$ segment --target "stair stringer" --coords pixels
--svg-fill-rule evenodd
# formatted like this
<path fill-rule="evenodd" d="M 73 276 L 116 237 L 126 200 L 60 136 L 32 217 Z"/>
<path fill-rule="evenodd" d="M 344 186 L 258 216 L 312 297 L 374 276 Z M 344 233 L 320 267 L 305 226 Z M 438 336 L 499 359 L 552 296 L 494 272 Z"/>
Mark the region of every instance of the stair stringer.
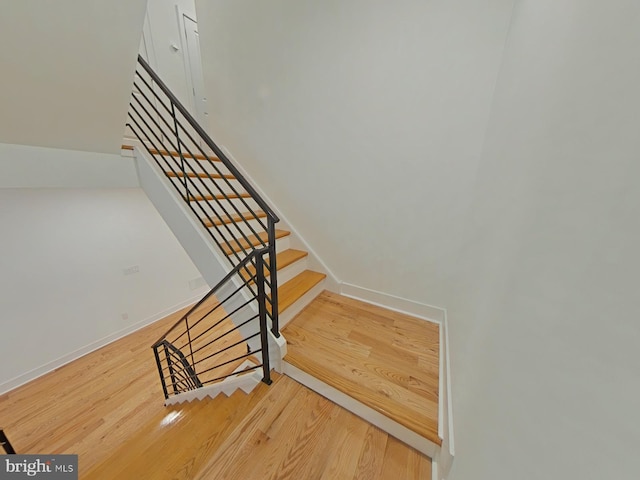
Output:
<path fill-rule="evenodd" d="M 141 185 L 167 223 L 210 285 L 214 285 L 220 277 L 208 274 L 211 266 L 204 263 L 201 269 L 201 263 L 205 258 L 210 265 L 212 253 L 226 272 L 230 271 L 231 267 L 226 257 L 213 241 L 200 221 L 187 206 L 178 194 L 168 178 L 139 142 L 135 142 L 133 155 L 136 160 Z M 326 278 L 322 282 L 322 288 L 313 289 L 314 294 L 308 293 L 298 300 L 286 311 L 281 313 L 280 327 L 282 328 L 295 315 L 291 312 L 299 312 L 325 288 L 338 293 L 341 285 L 335 276 L 315 253 L 310 246 L 277 208 L 273 208 L 281 220 L 276 226 L 292 233 L 288 236 L 276 242 L 277 251 L 284 250 L 283 245 L 308 252 L 304 262 L 311 270 L 326 274 Z M 162 194 L 173 199 L 173 206 L 180 210 L 184 216 L 190 219 L 188 231 L 183 228 L 175 229 L 172 225 L 172 215 L 163 211 L 164 207 L 161 200 L 155 200 L 147 190 L 147 183 L 164 185 Z M 258 193 L 271 205 L 274 204 L 253 181 L 243 168 L 233 161 L 235 166 L 252 184 Z M 193 248 L 188 244 L 189 239 L 184 237 L 192 237 L 195 231 L 200 239 L 198 248 Z M 287 275 L 298 269 L 295 262 L 294 266 L 290 266 Z M 143 179 L 142 175 L 151 176 L 151 181 Z M 279 281 L 280 286 L 285 282 Z"/>
<path fill-rule="evenodd" d="M 217 250 L 204 228 L 185 204 L 181 197 L 177 193 L 168 178 L 144 149 L 135 144 L 134 149 L 134 157 L 140 185 L 158 212 L 184 249 L 209 286 L 217 284 L 230 270 L 228 262 Z"/>

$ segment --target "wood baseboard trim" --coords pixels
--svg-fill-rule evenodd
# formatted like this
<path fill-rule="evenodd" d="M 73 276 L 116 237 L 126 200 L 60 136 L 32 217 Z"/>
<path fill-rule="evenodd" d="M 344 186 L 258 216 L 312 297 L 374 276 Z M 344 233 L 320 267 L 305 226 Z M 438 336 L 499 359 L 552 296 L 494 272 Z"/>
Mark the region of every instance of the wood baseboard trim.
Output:
<path fill-rule="evenodd" d="M 440 447 L 429 440 L 419 435 L 398 423 L 340 391 L 328 385 L 285 361 L 284 366 L 284 373 L 298 382 L 344 408 L 422 453 L 433 459 L 437 457 Z"/>
<path fill-rule="evenodd" d="M 349 297 L 402 313 L 410 315 L 420 319 L 437 323 L 442 325 L 446 316 L 446 309 L 399 297 L 382 292 L 343 282 L 340 285 L 340 294 Z"/>
<path fill-rule="evenodd" d="M 158 313 L 98 340 L 45 364 L 30 370 L 20 375 L 0 384 L 0 395 L 8 392 L 50 372 L 84 356 L 136 331 L 141 329 L 150 324 L 162 319 L 175 312 L 200 300 L 208 290 L 208 287 L 203 287 L 201 294 L 190 298 Z"/>

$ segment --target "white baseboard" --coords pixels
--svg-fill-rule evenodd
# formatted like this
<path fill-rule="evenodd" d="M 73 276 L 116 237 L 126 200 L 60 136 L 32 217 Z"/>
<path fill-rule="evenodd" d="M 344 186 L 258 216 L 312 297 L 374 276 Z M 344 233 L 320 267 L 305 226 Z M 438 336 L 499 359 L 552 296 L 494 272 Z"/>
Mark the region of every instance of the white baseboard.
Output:
<path fill-rule="evenodd" d="M 35 368 L 0 384 L 0 394 L 6 393 L 37 378 L 65 365 L 136 331 L 198 301 L 208 291 L 208 287 L 205 287 L 200 290 L 202 293 L 138 322 L 89 344 L 43 365 Z"/>
<path fill-rule="evenodd" d="M 422 303 L 355 285 L 342 282 L 340 288 L 340 293 L 345 296 L 359 300 L 402 313 L 408 314 L 421 319 L 437 323 L 442 324 L 445 318 L 446 310 L 442 308 Z"/>

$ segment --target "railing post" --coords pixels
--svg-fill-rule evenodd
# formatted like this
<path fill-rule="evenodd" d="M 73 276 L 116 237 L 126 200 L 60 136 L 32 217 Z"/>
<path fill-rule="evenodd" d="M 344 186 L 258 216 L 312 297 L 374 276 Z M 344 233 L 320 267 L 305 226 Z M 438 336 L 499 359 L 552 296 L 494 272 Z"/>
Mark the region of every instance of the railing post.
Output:
<path fill-rule="evenodd" d="M 168 399 L 168 393 L 166 383 L 162 372 L 162 368 L 160 359 L 158 351 L 158 346 L 154 344 L 153 348 L 155 357 L 162 386 L 165 399 Z M 165 354 L 166 352 L 166 346 L 165 348 Z"/>
<path fill-rule="evenodd" d="M 263 377 L 262 381 L 270 386 L 272 382 L 270 375 L 269 347 L 268 342 L 268 331 L 266 305 L 265 279 L 264 272 L 265 263 L 264 258 L 265 252 L 255 255 L 256 263 L 256 268 L 257 276 L 256 281 L 258 289 L 258 297 L 260 332 L 262 359 Z"/>
<path fill-rule="evenodd" d="M 4 450 L 6 454 L 16 454 L 15 450 L 8 439 L 6 435 L 2 429 L 0 429 L 0 446 Z"/>
<path fill-rule="evenodd" d="M 181 161 L 181 165 L 180 167 L 183 174 L 184 185 L 185 189 L 185 200 L 189 203 L 189 198 L 188 181 L 184 158 L 182 151 L 180 138 L 178 124 L 176 116 L 175 107 L 173 102 L 171 102 L 171 113 L 173 121 L 176 138 L 177 153 L 178 153 Z"/>
<path fill-rule="evenodd" d="M 272 327 L 272 332 L 276 338 L 280 338 L 279 325 L 278 298 L 277 271 L 276 250 L 275 225 L 274 220 L 270 217 L 268 219 L 268 237 L 270 281 L 271 288 L 270 289 L 272 312 L 271 311 Z"/>
<path fill-rule="evenodd" d="M 189 347 L 190 351 L 191 363 L 191 367 L 193 371 L 194 375 L 198 376 L 197 375 L 197 372 L 194 360 L 193 349 L 188 320 L 188 316 L 185 316 L 185 323 L 188 340 Z"/>
<path fill-rule="evenodd" d="M 170 375 L 174 392 L 174 394 L 178 394 L 177 381 L 174 370 L 173 365 L 173 364 L 166 345 L 164 345 L 164 350 L 167 362 Z"/>

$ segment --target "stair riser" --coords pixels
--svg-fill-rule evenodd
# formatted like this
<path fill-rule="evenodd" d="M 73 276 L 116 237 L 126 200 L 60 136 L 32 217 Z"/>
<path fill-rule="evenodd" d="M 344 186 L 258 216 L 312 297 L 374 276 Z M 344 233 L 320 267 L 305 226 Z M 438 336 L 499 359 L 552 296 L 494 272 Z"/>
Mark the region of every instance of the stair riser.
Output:
<path fill-rule="evenodd" d="M 169 177 L 172 182 L 179 190 L 183 194 L 188 191 L 191 195 L 215 195 L 223 193 L 228 194 L 234 193 L 234 191 L 239 194 L 244 193 L 244 191 L 238 182 L 234 180 L 230 180 L 226 181 L 221 179 L 215 179 L 215 186 L 211 179 L 195 177 L 190 177 L 186 183 L 186 190 L 185 187 L 185 181 L 184 177 Z"/>
<path fill-rule="evenodd" d="M 440 446 L 421 436 L 389 418 L 305 372 L 287 362 L 283 361 L 284 370 L 285 374 L 351 412 L 355 414 L 384 431 L 424 454 L 432 458 L 439 454 L 440 450 Z"/>
<path fill-rule="evenodd" d="M 222 215 L 236 214 L 239 212 L 255 211 L 262 210 L 252 198 L 242 198 L 244 199 L 234 198 L 226 199 L 222 198 L 223 199 L 196 201 L 189 202 L 199 214 L 203 214 L 205 212 L 209 214 L 216 212 Z"/>
<path fill-rule="evenodd" d="M 266 217 L 261 217 L 258 219 L 247 217 L 245 221 L 241 220 L 236 222 L 225 222 L 226 217 L 222 217 L 212 216 L 209 218 L 204 217 L 205 221 L 213 222 L 219 228 L 226 232 L 228 231 L 223 225 L 227 225 L 231 231 L 238 234 L 241 231 L 248 235 L 251 234 L 259 234 L 266 231 L 268 224 Z"/>
<path fill-rule="evenodd" d="M 231 244 L 231 239 L 234 238 L 240 240 L 244 239 L 243 234 L 246 238 L 255 233 L 262 234 L 265 230 L 256 220 L 249 222 L 251 229 L 246 223 L 229 223 L 217 225 L 208 228 L 213 234 L 217 238 L 221 239 L 226 238 Z M 217 219 L 213 218 L 211 219 L 215 220 Z"/>
<path fill-rule="evenodd" d="M 165 402 L 165 406 L 198 400 L 208 397 L 214 398 L 218 395 L 222 393 L 229 396 L 239 389 L 249 394 L 260 382 L 262 378 L 262 371 L 258 369 L 249 373 L 241 374 L 230 377 L 218 383 L 170 397 Z"/>
<path fill-rule="evenodd" d="M 227 224 L 233 232 L 238 232 L 238 228 L 234 224 L 238 224 L 238 227 L 245 227 L 241 230 L 246 233 L 253 233 L 247 224 L 241 220 L 236 222 L 232 221 L 228 221 L 229 215 L 237 215 L 237 211 L 225 205 L 227 214 L 223 211 L 214 211 L 210 208 L 203 207 L 197 204 L 191 204 L 196 215 L 206 221 L 219 227 Z M 265 231 L 268 225 L 266 217 L 259 216 L 259 220 L 265 225 L 263 227 L 260 222 L 245 212 L 242 212 L 247 219 L 253 229 L 258 233 Z"/>
<path fill-rule="evenodd" d="M 326 279 L 316 284 L 312 289 L 307 292 L 288 308 L 279 315 L 280 329 L 284 328 L 301 310 L 323 291 Z"/>
<path fill-rule="evenodd" d="M 280 252 L 289 248 L 290 241 L 289 236 L 284 236 L 286 237 L 282 237 L 276 241 L 276 252 Z M 220 235 L 212 229 L 211 230 L 215 238 L 221 241 Z M 241 252 L 239 252 L 240 257 L 244 258 L 245 255 Z M 224 231 L 226 236 L 228 233 L 226 228 Z M 234 234 L 238 230 L 231 229 Z"/>
<path fill-rule="evenodd" d="M 301 273 L 308 268 L 308 264 L 307 257 L 305 257 L 283 268 L 278 270 L 277 280 L 279 285 L 282 285 L 292 279 L 296 276 Z M 270 293 L 270 288 L 267 287 L 266 290 L 269 295 Z"/>
<path fill-rule="evenodd" d="M 203 160 L 194 161 L 189 158 L 189 164 L 191 168 L 191 171 L 198 172 L 204 172 L 226 174 L 230 173 L 229 169 L 221 162 L 213 162 L 213 165 L 208 162 L 209 161 Z"/>

